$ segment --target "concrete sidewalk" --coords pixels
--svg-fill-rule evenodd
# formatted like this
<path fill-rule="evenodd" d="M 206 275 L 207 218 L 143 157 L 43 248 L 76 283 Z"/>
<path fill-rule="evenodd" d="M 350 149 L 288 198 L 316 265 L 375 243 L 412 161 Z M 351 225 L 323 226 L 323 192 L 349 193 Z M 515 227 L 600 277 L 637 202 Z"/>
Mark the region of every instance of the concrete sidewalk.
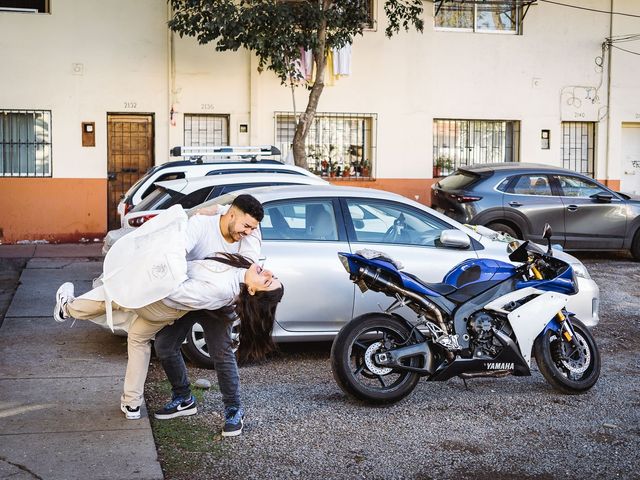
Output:
<path fill-rule="evenodd" d="M 100 245 L 47 245 L 0 245 L 0 257 L 30 257 L 0 331 L 0 478 L 25 479 L 163 479 L 149 422 L 144 409 L 142 420 L 127 421 L 118 407 L 126 365 L 126 339 L 114 335 L 90 322 L 76 321 L 72 328 L 72 319 L 60 325 L 52 319 L 55 291 L 63 281 L 73 281 L 77 294 L 91 289 L 91 280 L 101 272 Z"/>

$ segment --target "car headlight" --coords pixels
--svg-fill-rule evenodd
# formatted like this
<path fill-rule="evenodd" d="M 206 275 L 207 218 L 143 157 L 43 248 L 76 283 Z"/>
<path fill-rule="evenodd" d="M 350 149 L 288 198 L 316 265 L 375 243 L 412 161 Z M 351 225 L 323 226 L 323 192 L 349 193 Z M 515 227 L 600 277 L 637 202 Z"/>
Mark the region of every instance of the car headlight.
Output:
<path fill-rule="evenodd" d="M 571 263 L 571 265 L 575 273 L 578 277 L 581 277 L 587 279 L 591 279 L 591 277 L 586 267 L 583 263 L 579 262 L 577 263 Z"/>

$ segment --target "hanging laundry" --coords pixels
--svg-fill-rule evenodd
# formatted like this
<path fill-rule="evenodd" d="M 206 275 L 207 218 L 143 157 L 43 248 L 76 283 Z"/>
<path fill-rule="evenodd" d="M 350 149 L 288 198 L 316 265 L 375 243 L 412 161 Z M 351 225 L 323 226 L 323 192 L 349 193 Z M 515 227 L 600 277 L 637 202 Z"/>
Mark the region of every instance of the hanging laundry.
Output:
<path fill-rule="evenodd" d="M 332 50 L 328 50 L 327 55 L 325 67 L 325 86 L 334 86 L 337 78 L 335 74 L 334 65 L 334 55 Z"/>
<path fill-rule="evenodd" d="M 304 50 L 301 46 L 301 54 L 302 64 L 304 65 L 305 73 L 305 79 L 309 82 L 313 77 L 313 70 L 314 66 L 313 57 L 313 50 Z"/>
<path fill-rule="evenodd" d="M 352 45 L 348 43 L 339 49 L 333 48 L 333 69 L 334 75 L 338 76 L 342 75 L 347 76 L 351 74 L 351 67 Z"/>

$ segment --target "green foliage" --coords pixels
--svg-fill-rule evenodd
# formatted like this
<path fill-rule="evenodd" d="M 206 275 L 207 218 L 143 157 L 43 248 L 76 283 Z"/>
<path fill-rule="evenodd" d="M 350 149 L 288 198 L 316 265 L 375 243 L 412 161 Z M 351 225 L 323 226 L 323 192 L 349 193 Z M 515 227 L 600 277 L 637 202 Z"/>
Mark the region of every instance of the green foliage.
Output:
<path fill-rule="evenodd" d="M 311 0 L 293 1 L 271 0 L 169 0 L 175 15 L 169 23 L 170 28 L 181 35 L 193 36 L 202 44 L 214 42 L 217 51 L 235 51 L 242 47 L 254 52 L 258 56 L 260 72 L 266 68 L 273 71 L 284 85 L 298 79 L 293 60 L 300 58 L 300 47 L 314 52 L 314 56 L 325 55 L 328 48 L 339 48 L 353 41 L 354 36 L 362 34 L 368 19 L 367 8 L 368 0 Z M 401 29 L 407 30 L 413 25 L 419 31 L 423 30 L 422 9 L 422 0 L 386 0 L 383 6 L 390 23 L 385 32 L 390 37 Z"/>

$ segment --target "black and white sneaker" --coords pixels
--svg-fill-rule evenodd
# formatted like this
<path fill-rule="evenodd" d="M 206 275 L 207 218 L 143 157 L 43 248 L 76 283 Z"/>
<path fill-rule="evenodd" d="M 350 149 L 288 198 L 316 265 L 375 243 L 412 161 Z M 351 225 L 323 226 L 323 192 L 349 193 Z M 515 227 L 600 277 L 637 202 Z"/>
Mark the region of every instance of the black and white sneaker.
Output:
<path fill-rule="evenodd" d="M 67 308 L 67 303 L 75 299 L 74 294 L 74 286 L 72 282 L 67 282 L 62 284 L 59 288 L 56 293 L 56 303 L 53 314 L 54 319 L 58 322 L 63 322 L 70 317 Z"/>
<path fill-rule="evenodd" d="M 236 436 L 241 435 L 243 428 L 243 421 L 245 414 L 243 407 L 225 407 L 225 423 L 222 432 L 222 437 Z"/>
<path fill-rule="evenodd" d="M 121 404 L 121 410 L 125 415 L 125 417 L 129 420 L 133 420 L 140 419 L 141 417 L 141 411 L 140 406 L 134 408 L 127 405 Z"/>
<path fill-rule="evenodd" d="M 161 409 L 154 413 L 154 417 L 161 420 L 174 418 L 176 417 L 193 415 L 197 413 L 197 406 L 195 397 L 192 395 L 188 397 L 176 397 Z"/>

